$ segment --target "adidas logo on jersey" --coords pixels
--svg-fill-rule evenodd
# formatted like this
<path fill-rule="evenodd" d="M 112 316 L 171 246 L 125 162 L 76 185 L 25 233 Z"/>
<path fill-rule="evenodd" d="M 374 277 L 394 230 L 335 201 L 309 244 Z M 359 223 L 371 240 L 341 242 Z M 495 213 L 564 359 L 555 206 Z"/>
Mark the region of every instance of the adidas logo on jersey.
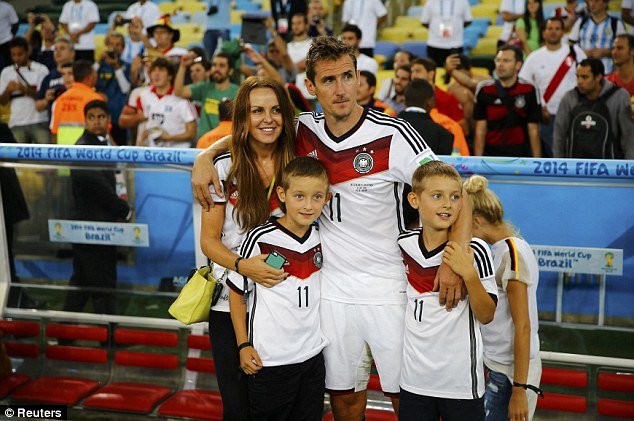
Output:
<path fill-rule="evenodd" d="M 502 105 L 502 103 L 501 99 L 497 98 L 494 102 L 494 105 Z"/>
<path fill-rule="evenodd" d="M 312 158 L 319 159 L 318 155 L 317 150 L 312 150 L 314 151 L 309 152 L 307 156 L 314 157 Z"/>

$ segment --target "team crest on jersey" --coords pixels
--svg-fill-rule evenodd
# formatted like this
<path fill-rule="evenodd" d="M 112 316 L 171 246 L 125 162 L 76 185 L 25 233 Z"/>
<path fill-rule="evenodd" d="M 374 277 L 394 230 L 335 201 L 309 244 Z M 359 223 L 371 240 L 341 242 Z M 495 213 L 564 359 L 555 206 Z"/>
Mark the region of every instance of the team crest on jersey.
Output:
<path fill-rule="evenodd" d="M 515 98 L 515 107 L 519 108 L 521 109 L 525 107 L 526 103 L 526 101 L 524 95 L 520 95 Z"/>
<path fill-rule="evenodd" d="M 314 255 L 313 258 L 313 262 L 315 266 L 316 267 L 320 269 L 321 269 L 323 262 L 323 257 L 321 251 L 317 251 Z"/>
<path fill-rule="evenodd" d="M 374 160 L 370 153 L 365 152 L 358 153 L 355 157 L 353 161 L 353 166 L 356 172 L 362 174 L 366 174 L 370 172 L 374 166 Z"/>

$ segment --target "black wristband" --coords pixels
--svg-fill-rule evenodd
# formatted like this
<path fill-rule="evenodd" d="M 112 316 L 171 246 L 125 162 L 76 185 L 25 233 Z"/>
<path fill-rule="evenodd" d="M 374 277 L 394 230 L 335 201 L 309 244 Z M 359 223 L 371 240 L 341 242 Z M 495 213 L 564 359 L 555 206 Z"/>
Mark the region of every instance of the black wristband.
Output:
<path fill-rule="evenodd" d="M 245 348 L 247 347 L 251 347 L 253 346 L 251 342 L 249 341 L 248 341 L 241 343 L 238 347 L 238 351 L 240 351 Z"/>
<path fill-rule="evenodd" d="M 236 273 L 240 274 L 238 266 L 240 261 L 244 259 L 243 258 L 239 256 L 240 257 L 237 257 L 234 263 L 235 271 Z"/>
<path fill-rule="evenodd" d="M 536 394 L 542 398 L 544 397 L 543 391 L 537 387 L 529 384 L 522 384 L 517 382 L 513 382 L 513 387 L 520 387 L 526 390 L 531 390 L 536 393 Z"/>

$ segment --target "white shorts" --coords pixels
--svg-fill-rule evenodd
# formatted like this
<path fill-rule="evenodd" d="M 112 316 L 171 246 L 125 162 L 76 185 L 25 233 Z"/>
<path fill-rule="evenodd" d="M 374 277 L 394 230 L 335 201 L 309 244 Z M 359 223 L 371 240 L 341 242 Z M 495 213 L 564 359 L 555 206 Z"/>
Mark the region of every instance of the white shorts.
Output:
<path fill-rule="evenodd" d="M 332 394 L 343 394 L 366 389 L 369 376 L 373 357 L 379 375 L 382 389 L 386 396 L 398 396 L 403 349 L 405 304 L 383 305 L 351 304 L 322 299 L 320 303 L 321 329 L 331 344 L 324 349 L 326 372 L 326 390 Z"/>

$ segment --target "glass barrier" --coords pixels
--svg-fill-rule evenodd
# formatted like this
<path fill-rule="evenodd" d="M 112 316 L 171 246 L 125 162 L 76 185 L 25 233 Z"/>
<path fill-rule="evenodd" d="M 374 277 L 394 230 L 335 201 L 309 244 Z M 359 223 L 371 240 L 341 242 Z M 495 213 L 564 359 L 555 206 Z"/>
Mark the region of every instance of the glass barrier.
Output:
<path fill-rule="evenodd" d="M 72 293 L 83 292 L 113 296 L 116 304 L 111 311 L 116 315 L 170 319 L 167 309 L 179 291 L 190 269 L 201 263 L 197 229 L 194 224 L 189 170 L 197 151 L 177 149 L 67 147 L 0 144 L 0 168 L 15 168 L 27 201 L 30 218 L 15 225 L 14 244 L 17 279 L 12 282 L 7 304 L 7 308 L 31 308 L 37 311 L 64 310 Z M 634 359 L 634 250 L 634 161 L 614 161 L 441 157 L 467 176 L 476 172 L 488 177 L 492 189 L 502 198 L 507 217 L 534 248 L 541 270 L 538 298 L 541 326 L 542 350 Z M 127 199 L 134 211 L 130 223 L 101 226 L 91 222 L 73 223 L 73 197 L 70 172 L 78 170 L 119 172 L 121 181 L 125 180 Z M 117 288 L 73 288 L 68 285 L 73 271 L 74 241 L 112 242 L 124 235 L 117 247 Z M 80 311 L 94 312 L 92 299 Z M 0 284 L 7 283 L 9 277 L 0 270 Z M 82 162 L 91 162 L 89 167 L 82 166 Z"/>

